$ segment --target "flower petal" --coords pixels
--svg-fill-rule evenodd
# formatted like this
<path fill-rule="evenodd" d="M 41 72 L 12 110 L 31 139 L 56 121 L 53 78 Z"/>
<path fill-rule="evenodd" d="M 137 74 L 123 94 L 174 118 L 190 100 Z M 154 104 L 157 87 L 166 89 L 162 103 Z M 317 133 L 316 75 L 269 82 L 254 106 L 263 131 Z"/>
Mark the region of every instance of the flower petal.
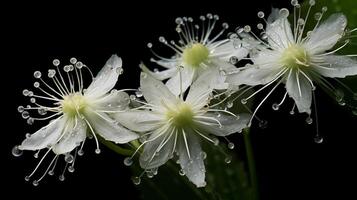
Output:
<path fill-rule="evenodd" d="M 176 74 L 169 79 L 166 83 L 166 85 L 169 89 L 174 95 L 178 96 L 181 92 L 184 93 L 191 84 L 193 80 L 194 76 L 194 71 L 191 67 L 187 66 L 180 69 L 178 69 Z"/>
<path fill-rule="evenodd" d="M 294 99 L 296 105 L 300 113 L 306 112 L 306 113 L 310 114 L 311 112 L 312 93 L 312 89 L 310 84 L 309 82 L 302 74 L 298 73 L 297 74 L 295 70 L 290 70 L 286 83 L 286 89 L 290 97 Z"/>
<path fill-rule="evenodd" d="M 208 103 L 207 101 L 214 87 L 220 81 L 221 77 L 218 68 L 214 67 L 207 67 L 202 73 L 198 75 L 198 77 L 191 87 L 185 101 L 190 103 L 196 107 L 198 109 L 202 108 L 202 107 Z"/>
<path fill-rule="evenodd" d="M 156 168 L 166 163 L 171 157 L 174 151 L 174 147 L 175 137 L 176 133 L 171 129 L 167 129 L 165 126 L 164 129 L 160 129 L 153 132 L 147 141 L 151 141 L 145 144 L 143 152 L 140 157 L 140 166 L 144 169 L 151 169 Z"/>
<path fill-rule="evenodd" d="M 122 62 L 121 58 L 116 55 L 112 55 L 101 70 L 94 79 L 92 83 L 91 83 L 84 94 L 88 97 L 99 97 L 110 91 L 115 85 L 118 79 L 118 77 L 121 72 Z"/>
<path fill-rule="evenodd" d="M 331 65 L 331 66 L 318 67 L 314 67 L 315 70 L 320 74 L 327 77 L 338 78 L 343 78 L 347 76 L 356 75 L 357 73 L 357 61 L 353 59 L 346 56 L 343 56 L 331 55 L 329 56 L 325 56 L 324 58 L 324 62 L 325 62 Z"/>
<path fill-rule="evenodd" d="M 112 90 L 112 92 L 105 95 L 99 99 L 96 99 L 95 102 L 95 107 L 97 110 L 108 111 L 125 110 L 128 106 L 130 102 L 130 100 L 129 96 L 126 92 L 120 91 L 116 91 Z"/>
<path fill-rule="evenodd" d="M 109 117 L 107 114 L 103 113 L 97 112 L 97 114 L 92 111 L 90 111 L 86 110 L 85 115 L 85 117 L 88 121 L 90 125 L 94 130 L 96 134 L 98 134 L 107 140 L 122 144 L 125 143 L 129 142 L 138 138 L 138 136 L 136 133 L 132 132 L 125 128 L 120 125 Z"/>
<path fill-rule="evenodd" d="M 68 123 L 71 123 L 67 129 L 66 129 L 63 137 L 57 144 L 53 146 L 53 152 L 59 155 L 59 154 L 63 154 L 69 152 L 70 152 L 76 147 L 83 141 L 85 140 L 86 136 L 87 126 L 85 122 L 83 120 L 76 118 L 73 122 L 73 120 L 68 121 Z"/>
<path fill-rule="evenodd" d="M 119 112 L 113 115 L 114 118 L 124 126 L 131 130 L 139 132 L 146 132 L 151 131 L 158 128 L 159 124 L 163 119 L 162 120 L 162 115 L 156 114 L 154 112 L 148 111 L 133 110 L 131 111 L 127 111 Z"/>
<path fill-rule="evenodd" d="M 209 125 L 201 123 L 199 123 L 199 128 L 201 133 L 206 134 L 212 134 L 218 136 L 226 136 L 237 132 L 241 132 L 244 128 L 246 128 L 248 123 L 251 118 L 251 114 L 242 113 L 237 116 L 239 117 L 236 117 L 231 115 L 223 114 L 219 114 L 207 113 L 203 116 L 209 118 L 203 119 L 198 119 L 201 121 L 207 123 L 212 123 L 215 125 Z"/>
<path fill-rule="evenodd" d="M 282 69 L 281 68 L 276 66 L 266 67 L 263 68 L 258 66 L 251 66 L 251 67 L 235 73 L 228 74 L 226 79 L 226 83 L 227 82 L 234 85 L 240 85 L 244 84 L 253 86 L 258 85 L 263 85 L 268 83 L 274 80 Z"/>
<path fill-rule="evenodd" d="M 314 30 L 311 34 L 310 38 L 305 42 L 305 46 L 309 49 L 309 52 L 313 54 L 325 52 L 327 50 L 331 49 L 338 41 L 343 35 L 347 24 L 347 20 L 345 16 L 341 13 L 337 13 L 332 15 Z"/>
<path fill-rule="evenodd" d="M 178 69 L 175 67 L 170 68 L 162 71 L 154 72 L 153 72 L 149 69 L 143 64 L 141 64 L 140 67 L 143 71 L 143 72 L 147 73 L 151 75 L 157 79 L 160 80 L 164 80 L 172 77 L 177 73 Z"/>
<path fill-rule="evenodd" d="M 65 127 L 65 124 L 67 120 L 65 117 L 60 117 L 51 122 L 46 126 L 42 128 L 33 134 L 28 138 L 25 139 L 19 147 L 19 149 L 24 150 L 36 150 L 45 148 L 49 146 L 51 146 L 57 143 Z"/>
<path fill-rule="evenodd" d="M 203 152 L 197 135 L 191 131 L 187 130 L 188 132 L 185 133 L 186 137 L 186 143 L 183 136 L 179 137 L 178 144 L 179 159 L 180 165 L 183 171 L 190 181 L 196 185 L 198 187 L 203 187 L 206 185 L 205 178 L 205 168 L 203 160 Z M 187 141 L 187 146 L 186 144 Z"/>
<path fill-rule="evenodd" d="M 286 48 L 290 45 L 289 44 L 294 42 L 294 38 L 292 32 L 290 24 L 287 18 L 285 17 L 278 17 L 274 22 L 270 23 L 268 23 L 266 29 L 266 33 L 269 37 L 268 38 L 269 45 L 274 49 L 281 49 Z"/>
<path fill-rule="evenodd" d="M 163 100 L 166 103 L 174 103 L 177 101 L 177 97 L 164 85 L 161 81 L 157 80 L 149 74 L 142 72 L 144 73 L 141 73 L 140 83 L 140 87 L 144 97 L 146 101 L 150 104 L 157 105 L 161 106 Z"/>
<path fill-rule="evenodd" d="M 222 41 L 218 41 L 214 43 L 211 44 L 208 48 L 212 49 L 211 51 L 211 55 L 210 57 L 224 61 L 228 62 L 230 58 L 234 56 L 235 57 L 239 60 L 247 56 L 249 52 L 250 51 L 246 48 L 238 48 L 236 44 L 241 43 L 241 41 L 237 39 L 233 40 L 227 40 L 229 39 Z M 221 43 L 220 45 L 218 44 Z"/>

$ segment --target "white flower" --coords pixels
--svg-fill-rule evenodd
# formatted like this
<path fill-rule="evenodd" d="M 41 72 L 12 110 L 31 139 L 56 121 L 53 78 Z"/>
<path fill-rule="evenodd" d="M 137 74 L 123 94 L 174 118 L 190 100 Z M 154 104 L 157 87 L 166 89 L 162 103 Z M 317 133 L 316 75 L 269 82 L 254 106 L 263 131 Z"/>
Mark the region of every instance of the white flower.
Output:
<path fill-rule="evenodd" d="M 286 87 L 286 92 L 282 101 L 278 104 L 273 104 L 273 109 L 276 111 L 286 98 L 287 94 L 294 100 L 299 112 L 307 112 L 310 116 L 312 97 L 312 92 L 315 88 L 316 83 L 334 92 L 334 90 L 324 77 L 339 78 L 357 74 L 357 61 L 350 57 L 357 55 L 335 55 L 336 52 L 348 44 L 349 40 L 343 41 L 343 45 L 337 48 L 333 48 L 342 38 L 346 32 L 347 18 L 342 14 L 334 14 L 321 23 L 321 19 L 327 8 L 323 7 L 321 12 L 315 13 L 315 19 L 318 21 L 312 31 L 305 31 L 305 23 L 308 19 L 311 8 L 316 2 L 310 0 L 310 6 L 307 15 L 304 19 L 300 17 L 300 4 L 295 0 L 293 0 L 294 10 L 293 28 L 288 21 L 289 11 L 284 8 L 280 10 L 274 9 L 267 21 L 266 31 L 262 24 L 258 24 L 258 28 L 263 30 L 262 39 L 260 39 L 248 29 L 241 36 L 248 40 L 257 42 L 251 38 L 256 38 L 262 44 L 249 54 L 254 65 L 248 65 L 237 72 L 232 72 L 227 78 L 227 82 L 236 85 L 244 84 L 253 86 L 258 85 L 265 85 L 252 95 L 242 101 L 244 103 L 254 95 L 275 82 L 277 83 L 259 105 L 256 111 L 267 98 L 280 83 L 284 83 Z M 259 11 L 258 16 L 264 18 L 264 13 Z"/>
<path fill-rule="evenodd" d="M 215 70 L 211 68 L 203 73 L 191 87 L 185 99 L 174 94 L 161 82 L 150 75 L 143 72 L 141 76 L 140 88 L 147 103 L 142 102 L 144 106 L 119 113 L 114 113 L 114 118 L 126 127 L 134 131 L 146 133 L 142 135 L 143 142 L 137 151 L 144 145 L 144 149 L 140 157 L 140 166 L 146 170 L 154 170 L 165 163 L 177 153 L 181 167 L 181 174 L 185 174 L 197 187 L 201 187 L 205 186 L 205 171 L 204 160 L 205 154 L 201 148 L 201 140 L 204 139 L 217 144 L 218 140 L 213 136 L 226 136 L 233 133 L 238 132 L 245 128 L 250 116 L 246 114 L 242 114 L 238 116 L 228 111 L 211 108 L 208 105 L 212 91 L 211 82 L 218 82 L 219 78 L 215 75 Z"/>
<path fill-rule="evenodd" d="M 216 24 L 219 19 L 218 15 L 207 14 L 207 16 L 200 16 L 201 23 L 195 24 L 191 17 L 176 18 L 176 22 L 177 26 L 176 31 L 181 39 L 176 43 L 174 40 L 168 41 L 163 37 L 159 37 L 159 41 L 174 51 L 175 55 L 170 58 L 161 57 L 152 50 L 152 45 L 150 42 L 148 46 L 156 57 L 159 59 L 157 60 L 153 58 L 150 60 L 167 69 L 166 70 L 152 72 L 142 65 L 142 69 L 156 78 L 160 80 L 167 80 L 166 85 L 173 94 L 178 95 L 180 91 L 179 85 L 182 81 L 182 90 L 184 93 L 194 80 L 195 80 L 206 70 L 210 68 L 215 68 L 215 76 L 220 78 L 220 82 L 216 84 L 215 89 L 227 89 L 228 85 L 224 82 L 225 78 L 224 72 L 234 68 L 230 61 L 234 64 L 241 58 L 245 57 L 248 53 L 248 51 L 236 45 L 233 41 L 228 39 L 218 40 L 228 27 L 227 23 L 222 23 L 223 29 L 213 37 L 212 36 L 215 31 Z M 181 78 L 180 77 L 178 68 L 179 66 L 183 67 Z"/>
<path fill-rule="evenodd" d="M 52 174 L 59 155 L 65 154 L 65 161 L 70 165 L 68 169 L 73 169 L 74 161 L 76 154 L 83 155 L 83 147 L 86 137 L 94 137 L 97 147 L 95 152 L 100 153 L 97 137 L 98 135 L 107 140 L 117 143 L 126 143 L 138 138 L 138 135 L 126 129 L 109 117 L 109 113 L 125 109 L 128 105 L 130 101 L 129 97 L 125 92 L 112 90 L 118 80 L 118 76 L 122 73 L 122 60 L 114 54 L 107 62 L 98 75 L 94 78 L 88 67 L 79 62 L 74 58 L 71 59 L 71 65 L 64 65 L 64 74 L 59 68 L 59 60 L 55 59 L 53 63 L 57 68 L 48 70 L 48 76 L 51 80 L 54 86 L 52 87 L 41 78 L 41 72 L 37 71 L 33 75 L 40 81 L 34 83 L 34 87 L 38 89 L 41 94 L 37 94 L 25 89 L 22 94 L 29 97 L 34 106 L 20 107 L 18 109 L 22 116 L 31 125 L 34 121 L 38 121 L 54 119 L 49 124 L 43 127 L 32 135 L 28 134 L 21 145 L 14 147 L 13 152 L 16 156 L 23 150 L 35 150 L 48 149 L 34 171 L 30 175 L 26 177 L 27 181 L 32 176 L 43 160 L 51 150 L 56 154 L 47 170 L 54 164 L 53 168 L 50 172 Z M 88 70 L 92 76 L 93 80 L 87 89 L 83 89 L 83 79 L 82 74 L 83 70 Z M 29 111 L 38 111 L 39 117 L 30 116 Z M 52 104 L 46 105 L 41 103 L 50 100 Z M 35 186 L 44 176 L 33 182 Z M 76 153 L 73 155 L 69 153 L 76 148 Z M 59 179 L 65 179 L 62 174 Z"/>

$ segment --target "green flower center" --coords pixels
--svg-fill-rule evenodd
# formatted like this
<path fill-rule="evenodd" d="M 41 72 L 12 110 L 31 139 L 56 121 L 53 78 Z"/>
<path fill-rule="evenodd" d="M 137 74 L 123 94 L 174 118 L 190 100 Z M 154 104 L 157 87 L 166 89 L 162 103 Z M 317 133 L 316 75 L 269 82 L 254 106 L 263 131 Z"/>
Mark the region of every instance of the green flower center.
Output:
<path fill-rule="evenodd" d="M 296 44 L 292 44 L 282 53 L 281 62 L 285 67 L 294 68 L 308 67 L 310 59 L 308 54 L 306 50 L 302 47 L 301 46 Z"/>
<path fill-rule="evenodd" d="M 187 64 L 193 67 L 197 67 L 203 62 L 207 60 L 209 55 L 209 51 L 207 47 L 206 47 L 200 43 L 195 43 L 188 47 L 183 51 L 183 61 Z"/>
<path fill-rule="evenodd" d="M 173 125 L 177 127 L 177 128 L 181 128 L 185 127 L 190 126 L 193 124 L 193 120 L 194 114 L 190 106 L 185 103 L 181 103 L 174 109 L 169 109 L 166 114 L 166 116 L 168 120 L 172 120 Z"/>
<path fill-rule="evenodd" d="M 64 97 L 61 103 L 62 110 L 64 114 L 66 114 L 71 117 L 72 117 L 79 113 L 83 112 L 83 111 L 88 104 L 87 100 L 84 97 L 84 96 L 78 93 L 73 93 L 75 94 L 71 94 Z"/>

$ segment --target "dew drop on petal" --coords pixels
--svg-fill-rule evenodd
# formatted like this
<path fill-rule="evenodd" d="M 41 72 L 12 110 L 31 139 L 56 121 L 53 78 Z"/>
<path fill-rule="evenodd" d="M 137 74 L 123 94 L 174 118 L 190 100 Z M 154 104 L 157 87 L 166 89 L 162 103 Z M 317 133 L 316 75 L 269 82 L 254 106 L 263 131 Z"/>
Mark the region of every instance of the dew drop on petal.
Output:
<path fill-rule="evenodd" d="M 227 145 L 228 148 L 230 149 L 234 149 L 235 146 L 233 142 L 229 142 Z"/>
<path fill-rule="evenodd" d="M 131 166 L 133 163 L 133 161 L 131 157 L 126 157 L 124 160 L 124 165 L 129 166 Z"/>
<path fill-rule="evenodd" d="M 19 146 L 17 145 L 13 147 L 12 150 L 12 155 L 16 157 L 18 157 L 22 155 L 23 153 L 23 151 L 19 149 Z"/>
<path fill-rule="evenodd" d="M 319 136 L 321 135 L 316 135 L 314 138 L 314 142 L 318 144 L 324 143 L 323 142 L 323 137 Z"/>
<path fill-rule="evenodd" d="M 141 182 L 141 178 L 136 176 L 137 177 L 132 177 L 132 181 L 135 185 L 139 185 Z"/>

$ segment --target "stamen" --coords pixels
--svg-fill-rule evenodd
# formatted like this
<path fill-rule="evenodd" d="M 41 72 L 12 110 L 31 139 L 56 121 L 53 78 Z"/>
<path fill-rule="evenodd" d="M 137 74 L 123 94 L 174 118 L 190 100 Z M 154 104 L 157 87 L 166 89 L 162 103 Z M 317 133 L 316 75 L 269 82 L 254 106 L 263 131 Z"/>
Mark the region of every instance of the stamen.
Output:
<path fill-rule="evenodd" d="M 187 140 L 185 131 L 184 130 L 183 128 L 182 131 L 182 132 L 185 145 L 188 157 L 189 157 L 190 160 L 191 158 L 191 157 L 189 149 Z"/>

